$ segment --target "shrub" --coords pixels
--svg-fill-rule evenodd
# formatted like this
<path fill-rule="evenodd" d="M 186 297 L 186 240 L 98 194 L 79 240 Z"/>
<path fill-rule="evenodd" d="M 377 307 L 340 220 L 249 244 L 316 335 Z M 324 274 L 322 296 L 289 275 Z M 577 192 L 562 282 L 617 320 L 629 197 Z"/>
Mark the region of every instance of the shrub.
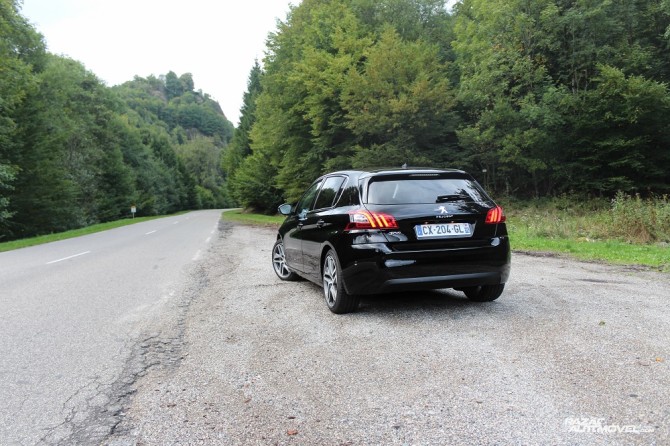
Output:
<path fill-rule="evenodd" d="M 611 216 L 611 227 L 612 235 L 630 242 L 636 243 L 670 242 L 670 201 L 668 195 L 654 196 L 644 199 L 638 194 L 631 196 L 619 191 L 612 201 L 610 212 Z"/>

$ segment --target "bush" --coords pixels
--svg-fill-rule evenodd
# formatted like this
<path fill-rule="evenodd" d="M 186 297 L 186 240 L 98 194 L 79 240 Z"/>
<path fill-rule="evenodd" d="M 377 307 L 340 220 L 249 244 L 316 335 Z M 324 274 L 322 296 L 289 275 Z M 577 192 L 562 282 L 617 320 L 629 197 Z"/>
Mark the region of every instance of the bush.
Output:
<path fill-rule="evenodd" d="M 587 199 L 583 197 L 566 196 L 522 202 L 502 200 L 507 214 L 511 233 L 522 231 L 526 236 L 556 239 L 570 239 L 583 241 L 604 240 L 615 240 L 637 244 L 670 243 L 670 198 L 666 195 L 643 198 L 638 195 L 631 196 L 619 191 L 611 201 L 600 199 Z"/>
<path fill-rule="evenodd" d="M 668 195 L 654 196 L 644 199 L 638 194 L 631 196 L 619 191 L 612 201 L 610 213 L 611 217 L 611 230 L 614 237 L 623 239 L 630 242 L 637 243 L 670 242 L 670 201 Z"/>

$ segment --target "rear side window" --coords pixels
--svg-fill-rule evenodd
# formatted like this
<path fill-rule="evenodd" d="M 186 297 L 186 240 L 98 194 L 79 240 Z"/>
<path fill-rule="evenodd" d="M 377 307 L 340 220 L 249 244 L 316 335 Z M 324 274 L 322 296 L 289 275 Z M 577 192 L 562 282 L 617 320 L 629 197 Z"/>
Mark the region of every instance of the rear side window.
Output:
<path fill-rule="evenodd" d="M 338 202 L 336 206 L 343 207 L 360 205 L 359 193 L 359 189 L 354 185 L 350 185 L 344 189 Z"/>
<path fill-rule="evenodd" d="M 330 177 L 326 179 L 315 203 L 314 209 L 321 209 L 328 208 L 332 207 L 339 191 L 345 179 L 344 177 L 337 176 L 335 177 Z"/>
<path fill-rule="evenodd" d="M 485 202 L 489 199 L 476 182 L 466 179 L 426 178 L 405 178 L 407 179 L 373 181 L 368 184 L 368 204 L 415 204 L 466 201 Z"/>

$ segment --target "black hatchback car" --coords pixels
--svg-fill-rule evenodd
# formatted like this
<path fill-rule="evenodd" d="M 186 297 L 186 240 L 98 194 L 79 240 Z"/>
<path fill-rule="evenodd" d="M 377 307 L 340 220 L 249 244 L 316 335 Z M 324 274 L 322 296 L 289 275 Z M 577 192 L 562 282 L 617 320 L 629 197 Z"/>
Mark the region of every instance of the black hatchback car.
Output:
<path fill-rule="evenodd" d="M 502 208 L 495 203 L 471 175 L 459 170 L 417 169 L 343 171 L 327 174 L 315 180 L 296 205 L 284 204 L 278 210 L 287 217 L 279 230 L 272 252 L 273 269 L 281 280 L 293 280 L 300 276 L 322 286 L 328 308 L 335 313 L 353 312 L 358 306 L 360 295 L 399 291 L 453 288 L 464 292 L 469 299 L 480 302 L 496 300 L 501 294 L 510 272 L 510 246 Z"/>

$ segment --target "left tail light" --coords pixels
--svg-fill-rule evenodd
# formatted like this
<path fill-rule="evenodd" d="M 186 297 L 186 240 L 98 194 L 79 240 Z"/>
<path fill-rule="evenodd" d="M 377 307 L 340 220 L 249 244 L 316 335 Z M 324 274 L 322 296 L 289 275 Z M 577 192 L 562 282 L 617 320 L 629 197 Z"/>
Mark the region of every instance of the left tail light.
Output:
<path fill-rule="evenodd" d="M 363 211 L 355 211 L 349 213 L 350 221 L 345 228 L 345 231 L 367 229 L 398 229 L 398 225 L 394 217 L 388 214 L 375 212 Z"/>
<path fill-rule="evenodd" d="M 506 217 L 503 210 L 500 206 L 496 206 L 489 210 L 486 217 L 485 222 L 487 224 L 495 224 L 502 223 L 506 221 Z"/>

